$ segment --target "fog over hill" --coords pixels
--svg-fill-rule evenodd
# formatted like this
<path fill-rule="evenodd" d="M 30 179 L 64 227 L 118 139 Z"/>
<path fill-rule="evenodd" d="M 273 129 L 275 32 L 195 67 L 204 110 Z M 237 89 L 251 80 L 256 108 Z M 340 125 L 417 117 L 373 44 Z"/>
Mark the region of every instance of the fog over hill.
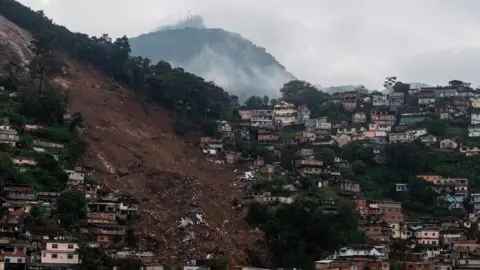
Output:
<path fill-rule="evenodd" d="M 174 25 L 159 27 L 153 32 L 130 39 L 132 55 L 148 57 L 154 62 L 162 60 L 169 62 L 172 66 L 181 67 L 190 72 L 216 83 L 231 93 L 236 95 L 243 99 L 252 95 L 267 95 L 274 97 L 279 96 L 279 90 L 283 84 L 295 78 L 264 48 L 257 46 L 237 33 L 229 32 L 219 28 L 208 28 L 204 25 L 202 17 L 196 16 L 187 20 L 181 21 Z"/>

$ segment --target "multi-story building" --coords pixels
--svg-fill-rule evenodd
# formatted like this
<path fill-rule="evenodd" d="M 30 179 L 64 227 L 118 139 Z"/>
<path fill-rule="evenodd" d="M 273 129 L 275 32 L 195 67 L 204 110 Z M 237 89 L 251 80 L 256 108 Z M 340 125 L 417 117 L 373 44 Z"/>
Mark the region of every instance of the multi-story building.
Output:
<path fill-rule="evenodd" d="M 378 201 L 360 200 L 356 200 L 356 208 L 360 215 L 365 217 L 368 216 L 380 216 L 381 220 L 387 222 L 387 223 L 404 221 L 402 210 L 402 206 L 400 202 L 388 201 Z"/>
<path fill-rule="evenodd" d="M 56 265 L 68 265 L 73 266 L 79 264 L 79 255 L 76 251 L 79 247 L 78 243 L 71 242 L 66 240 L 51 240 L 46 243 L 46 249 L 41 251 L 42 256 L 41 257 L 41 264 Z"/>
<path fill-rule="evenodd" d="M 307 105 L 301 105 L 303 106 L 299 106 L 297 112 L 297 123 L 304 123 L 308 120 L 310 119 L 311 112 L 308 107 Z"/>
<path fill-rule="evenodd" d="M 390 109 L 392 110 L 396 110 L 404 105 L 404 100 L 405 100 L 403 92 L 391 92 L 388 97 Z"/>
<path fill-rule="evenodd" d="M 353 114 L 352 121 L 354 123 L 365 123 L 367 120 L 367 116 L 365 112 L 356 112 Z"/>
<path fill-rule="evenodd" d="M 322 161 L 314 160 L 297 160 L 294 165 L 298 173 L 303 176 L 310 175 L 317 175 L 322 173 L 323 171 L 323 163 Z"/>
<path fill-rule="evenodd" d="M 384 95 L 373 95 L 371 99 L 372 99 L 372 106 L 375 107 L 388 107 L 389 105 L 389 103 L 388 96 Z"/>
<path fill-rule="evenodd" d="M 468 137 L 480 137 L 480 125 L 470 125 L 468 128 Z"/>
<path fill-rule="evenodd" d="M 297 111 L 296 106 L 292 104 L 284 101 L 281 101 L 275 105 L 274 108 L 273 112 L 273 116 L 275 123 L 282 124 L 283 126 L 287 126 L 296 123 L 297 115 Z"/>
<path fill-rule="evenodd" d="M 458 94 L 457 90 L 454 88 L 441 88 L 435 90 L 435 98 L 448 98 L 457 96 Z"/>
<path fill-rule="evenodd" d="M 431 89 L 430 88 L 426 89 L 421 89 L 418 94 L 418 104 L 420 108 L 424 108 L 431 107 L 435 105 L 435 89 Z"/>
<path fill-rule="evenodd" d="M 475 213 L 480 213 L 480 193 L 474 193 L 476 194 L 471 194 L 471 200 L 473 204 L 473 208 Z"/>
<path fill-rule="evenodd" d="M 474 108 L 470 115 L 471 124 L 474 125 L 479 125 L 480 123 L 480 109 L 476 109 Z"/>
<path fill-rule="evenodd" d="M 389 141 L 392 143 L 406 143 L 410 142 L 414 140 L 412 134 L 411 134 L 407 132 L 403 133 L 389 133 Z"/>
<path fill-rule="evenodd" d="M 461 196 L 468 196 L 468 178 L 444 178 L 440 176 L 436 175 L 417 175 L 417 179 L 422 179 L 427 182 L 432 189 L 436 192 L 440 194 L 448 195 Z"/>
<path fill-rule="evenodd" d="M 415 239 L 417 244 L 426 245 L 438 245 L 440 244 L 439 239 L 440 234 L 440 230 L 439 228 L 435 228 L 431 227 L 433 228 L 422 228 L 416 231 L 415 232 Z"/>
<path fill-rule="evenodd" d="M 476 98 L 472 98 L 471 101 L 471 106 L 474 108 L 480 108 L 480 99 Z"/>
<path fill-rule="evenodd" d="M 273 110 L 269 109 L 260 109 L 256 110 L 252 110 L 250 116 L 251 126 L 256 127 L 273 125 Z"/>
<path fill-rule="evenodd" d="M 11 147 L 15 147 L 19 140 L 18 132 L 9 125 L 9 119 L 4 117 L 4 121 L 3 125 L 0 125 L 0 143 L 10 145 Z"/>

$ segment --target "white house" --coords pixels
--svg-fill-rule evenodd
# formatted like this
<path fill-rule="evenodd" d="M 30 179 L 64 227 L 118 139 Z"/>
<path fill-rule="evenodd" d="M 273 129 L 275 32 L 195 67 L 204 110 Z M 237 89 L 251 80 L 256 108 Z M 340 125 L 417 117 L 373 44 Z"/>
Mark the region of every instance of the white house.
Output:
<path fill-rule="evenodd" d="M 274 106 L 273 115 L 274 120 L 276 123 L 280 123 L 285 126 L 290 125 L 295 123 L 297 118 L 297 110 L 294 104 L 289 103 L 284 101 L 281 101 Z"/>
<path fill-rule="evenodd" d="M 468 137 L 480 137 L 480 125 L 470 125 L 468 128 Z"/>

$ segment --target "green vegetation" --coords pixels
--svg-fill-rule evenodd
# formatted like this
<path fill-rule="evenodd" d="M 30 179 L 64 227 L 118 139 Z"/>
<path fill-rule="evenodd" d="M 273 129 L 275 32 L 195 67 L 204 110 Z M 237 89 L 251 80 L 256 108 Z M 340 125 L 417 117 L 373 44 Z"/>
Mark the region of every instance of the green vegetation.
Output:
<path fill-rule="evenodd" d="M 293 204 L 289 205 L 281 204 L 277 210 L 270 210 L 268 206 L 256 203 L 251 204 L 248 214 L 246 218 L 250 225 L 258 227 L 264 231 L 268 242 L 271 249 L 274 254 L 273 263 L 278 266 L 287 267 L 300 267 L 303 269 L 312 269 L 312 262 L 328 255 L 336 249 L 343 245 L 354 243 L 365 243 L 366 239 L 364 235 L 358 231 L 358 216 L 352 211 L 352 206 L 345 202 L 338 203 L 338 213 L 325 213 L 320 198 L 316 197 L 305 197 L 299 199 Z"/>
<path fill-rule="evenodd" d="M 174 68 L 166 62 L 161 61 L 153 65 L 149 59 L 140 57 L 131 57 L 129 41 L 125 36 L 114 41 L 106 34 L 100 37 L 89 37 L 83 34 L 71 32 L 64 27 L 55 24 L 40 11 L 35 12 L 13 0 L 4 0 L 0 9 L 1 14 L 19 26 L 29 31 L 42 41 L 47 37 L 52 40 L 58 49 L 67 53 L 78 60 L 86 62 L 94 66 L 117 81 L 130 85 L 135 91 L 140 100 L 145 103 L 156 102 L 177 114 L 177 122 L 175 126 L 180 135 L 185 135 L 189 132 L 204 131 L 203 127 L 213 120 L 221 119 L 226 120 L 231 120 L 233 116 L 233 108 L 238 106 L 238 97 L 226 93 L 223 89 L 192 74 L 186 72 L 180 68 Z M 45 59 L 51 62 L 55 62 L 48 49 L 42 49 L 38 53 L 45 53 Z M 37 69 L 40 77 L 55 71 Z M 42 45 L 41 48 L 50 48 Z"/>
<path fill-rule="evenodd" d="M 86 206 L 86 200 L 84 195 L 82 192 L 75 190 L 66 190 L 61 193 L 57 200 L 57 214 L 60 220 L 63 227 L 68 228 L 77 224 L 84 215 L 84 210 Z"/>

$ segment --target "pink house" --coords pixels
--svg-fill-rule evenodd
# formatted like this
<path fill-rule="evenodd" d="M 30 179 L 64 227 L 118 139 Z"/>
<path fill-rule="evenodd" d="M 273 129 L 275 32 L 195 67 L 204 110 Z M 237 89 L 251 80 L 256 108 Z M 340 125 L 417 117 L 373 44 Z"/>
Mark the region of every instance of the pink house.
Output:
<path fill-rule="evenodd" d="M 79 247 L 78 243 L 73 243 L 68 241 L 58 240 L 53 240 L 46 243 L 46 249 L 41 251 L 41 264 L 79 264 L 79 255 L 75 252 Z"/>

